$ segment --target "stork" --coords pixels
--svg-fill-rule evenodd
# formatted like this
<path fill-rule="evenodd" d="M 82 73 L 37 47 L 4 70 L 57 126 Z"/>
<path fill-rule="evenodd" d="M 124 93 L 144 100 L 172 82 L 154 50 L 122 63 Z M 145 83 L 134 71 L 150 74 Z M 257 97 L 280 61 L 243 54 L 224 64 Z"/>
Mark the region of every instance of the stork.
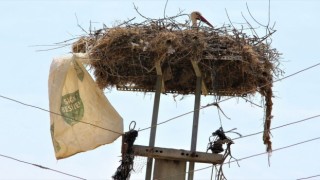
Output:
<path fill-rule="evenodd" d="M 197 22 L 197 20 L 199 20 L 205 23 L 209 26 L 213 28 L 213 25 L 208 22 L 201 14 L 200 12 L 195 11 L 193 12 L 192 12 L 190 16 L 192 24 L 191 28 L 192 26 L 192 28 L 196 28 L 198 27 Z"/>

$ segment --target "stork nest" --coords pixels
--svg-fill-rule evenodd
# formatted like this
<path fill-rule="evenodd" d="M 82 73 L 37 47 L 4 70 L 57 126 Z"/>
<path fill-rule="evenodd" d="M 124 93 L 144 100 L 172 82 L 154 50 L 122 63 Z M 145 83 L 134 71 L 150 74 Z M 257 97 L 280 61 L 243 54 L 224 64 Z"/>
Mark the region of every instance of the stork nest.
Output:
<path fill-rule="evenodd" d="M 104 28 L 82 37 L 75 42 L 72 47 L 72 52 L 77 53 L 88 53 L 91 59 L 90 63 L 94 71 L 96 82 L 101 89 L 116 87 L 121 90 L 143 91 L 144 92 L 155 91 L 157 76 L 162 74 L 164 89 L 164 93 L 191 94 L 195 92 L 196 86 L 196 71 L 198 65 L 201 74 L 203 85 L 202 90 L 206 90 L 208 94 L 219 96 L 243 96 L 252 95 L 257 92 L 266 97 L 266 124 L 265 131 L 268 136 L 264 137 L 265 144 L 271 147 L 269 134 L 272 105 L 272 85 L 273 77 L 279 75 L 281 71 L 278 67 L 280 55 L 277 50 L 272 48 L 265 40 L 269 38 L 272 33 L 268 34 L 261 38 L 247 34 L 240 29 L 236 29 L 231 25 L 225 25 L 219 28 L 212 28 L 200 26 L 196 29 L 192 29 L 188 27 L 187 23 L 182 24 L 178 23 L 172 19 L 162 19 L 160 20 L 147 20 L 139 24 L 128 22 L 112 28 Z"/>
<path fill-rule="evenodd" d="M 157 77 L 156 63 L 160 63 L 163 77 L 165 92 L 183 94 L 195 93 L 196 83 L 196 74 L 191 62 L 195 61 L 198 65 L 200 69 L 203 81 L 209 93 L 218 96 L 244 96 L 248 94 L 252 94 L 257 91 L 264 94 L 265 89 L 272 86 L 273 72 L 279 71 L 274 64 L 278 64 L 279 54 L 275 49 L 271 49 L 270 45 L 260 42 L 261 38 L 249 38 L 246 34 L 234 29 L 224 27 L 216 29 L 210 28 L 201 28 L 198 30 L 189 30 L 183 27 L 177 27 L 170 29 L 150 23 L 151 24 L 131 24 L 124 27 L 105 28 L 97 33 L 82 37 L 72 45 L 72 50 L 74 53 L 87 52 L 92 60 L 90 63 L 94 70 L 94 74 L 96 81 L 100 88 L 114 87 L 123 88 L 128 88 L 139 91 L 154 91 Z"/>

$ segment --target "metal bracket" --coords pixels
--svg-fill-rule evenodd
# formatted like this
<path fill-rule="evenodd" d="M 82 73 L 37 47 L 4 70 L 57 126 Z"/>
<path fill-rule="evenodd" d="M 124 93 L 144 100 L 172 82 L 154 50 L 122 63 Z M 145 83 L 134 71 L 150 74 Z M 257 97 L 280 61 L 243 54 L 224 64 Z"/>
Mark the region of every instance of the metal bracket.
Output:
<path fill-rule="evenodd" d="M 162 76 L 163 74 L 162 75 L 162 70 L 161 66 L 160 61 L 156 61 L 155 65 L 157 74 L 158 76 Z M 164 81 L 162 77 L 161 80 L 161 85 L 162 83 L 161 88 L 161 92 L 164 93 L 165 91 Z"/>
<path fill-rule="evenodd" d="M 154 147 L 155 143 L 158 116 L 160 100 L 161 91 L 163 90 L 162 86 L 163 82 L 162 73 L 161 71 L 160 60 L 159 63 L 156 63 L 157 74 L 156 91 L 154 101 L 153 111 L 152 118 L 150 134 L 149 145 L 150 147 Z M 153 158 L 148 158 L 146 173 L 146 180 L 150 180 L 151 178 L 153 163 Z"/>
<path fill-rule="evenodd" d="M 191 61 L 192 65 L 196 75 L 196 77 L 200 77 L 202 76 L 201 73 L 200 69 L 198 65 L 198 62 L 196 61 Z M 208 95 L 208 91 L 206 86 L 202 78 L 201 83 L 201 90 L 203 95 Z"/>
<path fill-rule="evenodd" d="M 178 149 L 168 148 L 156 147 L 152 147 L 137 145 L 133 145 L 134 155 L 153 158 L 160 159 L 174 160 L 183 161 L 188 161 L 204 163 L 216 164 L 220 164 L 223 160 L 223 155 L 221 154 L 216 154 L 201 152 L 193 152 L 188 150 Z"/>

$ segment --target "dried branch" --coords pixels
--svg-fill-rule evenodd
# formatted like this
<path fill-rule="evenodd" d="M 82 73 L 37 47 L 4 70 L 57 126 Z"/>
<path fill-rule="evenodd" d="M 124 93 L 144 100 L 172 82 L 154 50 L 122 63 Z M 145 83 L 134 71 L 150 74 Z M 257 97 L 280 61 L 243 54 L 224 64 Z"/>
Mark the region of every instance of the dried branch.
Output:
<path fill-rule="evenodd" d="M 216 106 L 219 112 L 220 110 L 224 116 L 228 119 L 230 120 L 232 119 L 228 117 L 221 108 L 217 102 L 216 105 Z"/>
<path fill-rule="evenodd" d="M 137 13 L 143 18 L 149 21 L 153 20 L 152 19 L 145 16 L 140 13 L 137 6 L 133 3 L 134 8 Z"/>
<path fill-rule="evenodd" d="M 263 37 L 258 41 L 253 45 L 255 45 L 259 44 L 268 38 L 272 36 L 272 33 L 273 35 L 276 31 L 275 29 L 274 31 L 268 34 Z"/>
<path fill-rule="evenodd" d="M 129 25 L 129 23 L 135 19 L 137 18 L 135 17 L 130 19 L 126 21 L 125 21 L 122 23 L 116 26 L 117 27 L 119 27 L 123 25 Z"/>
<path fill-rule="evenodd" d="M 246 98 L 242 97 L 242 100 L 243 98 L 246 102 L 250 102 L 251 104 L 261 108 L 264 108 L 262 106 L 257 104 Z"/>
<path fill-rule="evenodd" d="M 163 17 L 165 20 L 166 16 L 166 10 L 168 2 L 168 0 L 166 0 L 166 1 L 164 9 Z"/>
<path fill-rule="evenodd" d="M 36 52 L 41 52 L 53 50 L 63 48 L 71 45 L 69 44 L 64 44 L 66 45 L 62 45 L 58 47 L 46 49 L 36 50 Z"/>
<path fill-rule="evenodd" d="M 75 14 L 76 19 L 77 23 L 77 25 L 81 30 L 87 34 L 89 34 L 79 23 L 77 15 Z"/>
<path fill-rule="evenodd" d="M 250 16 L 255 22 L 261 26 L 266 27 L 268 27 L 268 25 L 264 25 L 256 20 L 253 15 L 252 15 L 247 2 L 246 3 L 246 7 L 248 12 Z"/>
<path fill-rule="evenodd" d="M 252 32 L 253 36 L 257 39 L 259 38 L 259 36 L 255 30 L 255 28 L 253 28 L 253 27 L 245 17 L 241 11 L 241 14 L 243 18 L 246 22 L 250 28 L 250 29 Z"/>
<path fill-rule="evenodd" d="M 231 20 L 228 13 L 226 8 L 225 7 L 225 11 L 230 24 L 232 25 L 233 29 L 236 29 Z"/>

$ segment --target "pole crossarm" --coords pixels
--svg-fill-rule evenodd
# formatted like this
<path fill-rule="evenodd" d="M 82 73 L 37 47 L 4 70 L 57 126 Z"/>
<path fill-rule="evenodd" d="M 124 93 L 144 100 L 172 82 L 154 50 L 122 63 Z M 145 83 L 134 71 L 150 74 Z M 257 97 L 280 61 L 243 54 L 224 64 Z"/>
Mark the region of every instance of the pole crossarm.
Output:
<path fill-rule="evenodd" d="M 153 147 L 137 145 L 133 145 L 133 149 L 135 157 L 136 156 L 140 156 L 159 159 L 175 160 L 182 161 L 186 161 L 204 163 L 217 164 L 221 164 L 223 161 L 223 155 L 219 154 L 214 154 L 202 152 L 193 152 L 188 150 L 178 149 L 167 148 L 157 147 Z"/>

